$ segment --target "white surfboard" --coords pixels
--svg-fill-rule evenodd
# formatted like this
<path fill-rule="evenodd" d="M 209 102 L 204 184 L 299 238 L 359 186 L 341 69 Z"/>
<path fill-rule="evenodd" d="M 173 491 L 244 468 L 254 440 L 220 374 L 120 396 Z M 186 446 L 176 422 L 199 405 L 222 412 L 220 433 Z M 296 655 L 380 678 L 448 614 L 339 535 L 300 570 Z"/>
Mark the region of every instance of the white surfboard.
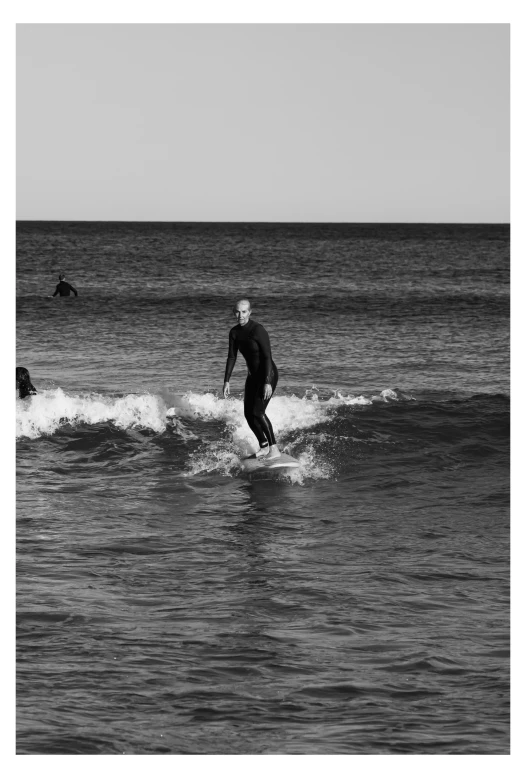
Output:
<path fill-rule="evenodd" d="M 265 456 L 256 458 L 255 455 L 242 460 L 241 465 L 246 472 L 267 471 L 285 469 L 291 469 L 300 467 L 300 462 L 287 454 L 281 454 L 278 458 L 269 459 Z"/>

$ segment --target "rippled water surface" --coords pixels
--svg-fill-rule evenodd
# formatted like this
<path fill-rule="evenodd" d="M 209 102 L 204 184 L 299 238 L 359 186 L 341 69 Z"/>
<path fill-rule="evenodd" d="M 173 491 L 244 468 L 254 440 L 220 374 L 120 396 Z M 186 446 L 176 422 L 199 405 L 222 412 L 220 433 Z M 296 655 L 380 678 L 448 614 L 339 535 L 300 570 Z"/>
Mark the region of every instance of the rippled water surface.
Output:
<path fill-rule="evenodd" d="M 19 223 L 17 233 L 17 363 L 28 368 L 39 395 L 17 402 L 17 750 L 19 754 L 500 754 L 509 753 L 509 227 L 464 225 L 223 225 Z M 236 364 L 230 401 L 220 398 L 233 300 L 249 295 L 256 319 L 268 329 L 281 381 L 268 409 L 281 447 L 301 462 L 292 474 L 245 476 L 239 462 L 256 447 L 242 411 L 243 364 Z M 79 291 L 79 298 L 50 298 L 61 270 Z"/>

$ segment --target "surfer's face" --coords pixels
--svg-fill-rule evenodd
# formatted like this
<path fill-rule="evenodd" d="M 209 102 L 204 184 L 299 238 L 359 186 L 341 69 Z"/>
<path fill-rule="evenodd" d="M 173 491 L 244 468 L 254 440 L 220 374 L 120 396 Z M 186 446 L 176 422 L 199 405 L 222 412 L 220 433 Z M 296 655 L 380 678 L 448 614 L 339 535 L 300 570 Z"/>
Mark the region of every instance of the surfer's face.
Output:
<path fill-rule="evenodd" d="M 247 304 L 243 303 L 238 303 L 235 308 L 234 313 L 236 317 L 238 323 L 242 326 L 246 324 L 249 320 L 251 313 L 251 309 Z"/>

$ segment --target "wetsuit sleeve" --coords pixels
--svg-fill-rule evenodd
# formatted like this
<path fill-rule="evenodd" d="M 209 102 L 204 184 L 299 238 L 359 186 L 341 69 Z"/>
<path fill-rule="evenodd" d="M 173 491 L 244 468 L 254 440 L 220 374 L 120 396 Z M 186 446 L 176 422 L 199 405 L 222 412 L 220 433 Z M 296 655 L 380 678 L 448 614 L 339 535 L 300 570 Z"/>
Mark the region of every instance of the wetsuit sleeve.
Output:
<path fill-rule="evenodd" d="M 268 334 L 263 326 L 259 325 L 255 334 L 257 342 L 260 348 L 261 358 L 261 365 L 262 365 L 265 378 L 265 383 L 271 383 L 272 365 L 272 360 L 270 340 Z"/>
<path fill-rule="evenodd" d="M 74 295 L 77 296 L 78 296 L 78 293 L 76 289 L 70 284 L 68 284 L 71 291 L 73 291 Z"/>
<path fill-rule="evenodd" d="M 224 383 L 229 381 L 237 358 L 238 346 L 232 330 L 231 329 L 229 336 L 229 345 L 228 356 L 226 364 Z"/>
<path fill-rule="evenodd" d="M 59 285 L 57 285 L 55 291 L 52 296 L 55 297 L 59 292 Z"/>

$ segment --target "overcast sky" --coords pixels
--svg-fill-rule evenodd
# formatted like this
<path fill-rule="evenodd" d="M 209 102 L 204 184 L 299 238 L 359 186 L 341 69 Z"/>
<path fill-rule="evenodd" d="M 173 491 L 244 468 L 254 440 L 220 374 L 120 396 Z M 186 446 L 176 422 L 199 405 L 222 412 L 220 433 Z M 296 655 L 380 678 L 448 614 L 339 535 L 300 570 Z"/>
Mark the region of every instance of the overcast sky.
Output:
<path fill-rule="evenodd" d="M 422 222 L 509 222 L 509 25 L 222 24 L 25 24 L 17 26 L 17 219 L 71 220 Z"/>

